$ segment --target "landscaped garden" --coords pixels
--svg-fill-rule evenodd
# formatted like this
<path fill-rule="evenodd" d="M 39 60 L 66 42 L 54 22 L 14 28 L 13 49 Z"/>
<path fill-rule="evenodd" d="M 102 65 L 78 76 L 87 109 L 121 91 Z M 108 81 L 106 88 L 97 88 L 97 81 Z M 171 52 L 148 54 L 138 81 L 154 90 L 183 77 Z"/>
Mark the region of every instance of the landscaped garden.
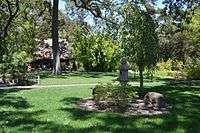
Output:
<path fill-rule="evenodd" d="M 90 97 L 92 96 L 92 90 L 90 85 L 86 86 L 61 87 L 39 88 L 20 89 L 0 90 L 0 126 L 1 124 L 0 132 L 120 132 L 144 132 L 148 133 L 163 132 L 195 132 L 199 132 L 200 128 L 200 123 L 199 125 L 200 117 L 200 84 L 193 84 L 190 86 L 181 82 L 163 79 L 162 78 L 155 84 L 150 81 L 150 86 L 146 83 L 148 87 L 144 87 L 146 91 L 154 91 L 159 92 L 165 95 L 168 103 L 172 106 L 170 113 L 161 115 L 151 116 L 129 116 L 117 113 L 88 111 L 81 109 L 77 106 L 77 103 L 80 99 Z M 83 73 L 82 76 L 80 74 L 74 84 L 82 82 L 88 84 L 87 80 L 94 81 L 98 78 L 103 81 L 106 79 L 115 79 L 116 77 L 111 78 L 110 75 L 106 76 L 106 74 L 103 76 L 95 74 L 87 74 Z M 47 80 L 53 81 L 54 79 L 49 76 L 45 77 L 47 78 L 41 79 L 41 83 Z M 65 77 L 65 82 L 63 78 L 63 84 L 67 83 L 69 79 Z M 57 78 L 62 80 L 63 77 Z M 139 85 L 135 85 L 137 89 Z M 74 76 L 74 73 L 69 74 Z"/>
<path fill-rule="evenodd" d="M 0 0 L 0 133 L 21 133 L 25 132 L 42 133 L 50 132 L 55 133 L 136 133 L 200 133 L 200 0 Z"/>

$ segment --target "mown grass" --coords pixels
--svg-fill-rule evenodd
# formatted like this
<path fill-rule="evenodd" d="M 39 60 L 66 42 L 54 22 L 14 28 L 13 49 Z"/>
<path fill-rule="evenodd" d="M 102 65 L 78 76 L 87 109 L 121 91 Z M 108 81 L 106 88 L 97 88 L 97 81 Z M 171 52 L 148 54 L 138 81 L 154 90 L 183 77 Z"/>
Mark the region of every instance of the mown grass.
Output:
<path fill-rule="evenodd" d="M 40 85 L 59 85 L 76 84 L 88 84 L 101 83 L 99 82 L 105 83 L 114 82 L 117 78 L 118 73 L 102 73 L 92 72 L 88 73 L 84 72 L 75 72 L 71 73 L 63 73 L 62 75 L 58 76 L 53 76 L 52 74 L 46 73 L 40 74 L 41 79 L 40 81 Z"/>
<path fill-rule="evenodd" d="M 89 86 L 66 87 L 48 88 L 26 89 L 0 90 L 0 132 L 70 132 L 81 133 L 105 132 L 128 133 L 126 132 L 161 133 L 165 132 L 168 133 L 174 132 L 183 133 L 196 133 L 200 131 L 200 85 L 196 84 L 189 86 L 187 84 L 176 82 L 165 81 L 165 83 L 152 85 L 145 88 L 146 91 L 155 91 L 163 93 L 166 97 L 169 104 L 173 107 L 170 114 L 155 116 L 127 116 L 111 113 L 102 113 L 82 110 L 77 107 L 75 103 L 81 98 L 87 97 L 91 96 L 91 90 Z M 92 80 L 93 76 L 88 79 Z"/>
<path fill-rule="evenodd" d="M 78 84 L 88 84 L 105 83 L 110 83 L 117 82 L 119 74 L 116 72 L 70 72 L 72 73 L 65 72 L 61 75 L 57 76 L 52 75 L 51 72 L 42 72 L 37 74 L 38 75 L 40 75 L 40 85 L 61 85 Z M 163 84 L 165 82 L 164 77 L 153 77 L 153 79 L 149 79 L 147 78 L 143 80 L 148 83 L 145 85 L 150 85 L 150 82 L 154 84 L 156 84 L 156 82 L 158 82 L 157 84 L 161 85 L 161 79 Z M 139 84 L 139 79 L 138 74 L 129 73 L 129 82 L 138 82 Z M 37 79 L 37 75 L 33 78 Z"/>

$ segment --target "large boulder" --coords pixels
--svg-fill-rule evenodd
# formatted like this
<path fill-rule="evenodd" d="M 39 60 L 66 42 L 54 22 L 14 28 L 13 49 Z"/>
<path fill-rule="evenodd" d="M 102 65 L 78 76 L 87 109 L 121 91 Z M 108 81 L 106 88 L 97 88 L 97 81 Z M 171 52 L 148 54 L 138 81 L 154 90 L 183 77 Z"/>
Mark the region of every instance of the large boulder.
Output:
<path fill-rule="evenodd" d="M 162 94 L 155 92 L 148 92 L 144 97 L 144 102 L 146 107 L 152 108 L 156 108 L 160 109 L 161 108 L 165 108 L 166 106 L 165 98 L 164 98 L 163 94 Z"/>

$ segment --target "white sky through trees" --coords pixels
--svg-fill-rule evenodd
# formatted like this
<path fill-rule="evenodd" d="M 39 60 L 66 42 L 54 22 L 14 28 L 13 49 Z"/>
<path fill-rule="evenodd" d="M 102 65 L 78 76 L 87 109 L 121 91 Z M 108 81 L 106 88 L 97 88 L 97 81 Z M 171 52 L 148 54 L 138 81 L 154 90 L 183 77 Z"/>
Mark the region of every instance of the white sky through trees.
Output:
<path fill-rule="evenodd" d="M 65 10 L 65 3 L 66 5 L 65 1 L 61 0 L 59 2 L 59 9 L 61 10 Z M 156 5 L 157 3 L 157 7 L 163 7 L 165 5 L 162 4 L 163 0 L 157 0 Z"/>
<path fill-rule="evenodd" d="M 59 0 L 59 10 L 62 10 L 60 11 L 65 12 L 65 7 L 66 3 L 65 0 Z M 156 7 L 161 8 L 163 8 L 165 6 L 162 4 L 163 0 L 157 0 L 156 5 Z M 90 16 L 86 18 L 86 20 L 90 25 L 94 25 L 94 24 L 93 20 L 91 16 Z M 51 3 L 53 3 L 53 0 L 51 0 Z"/>

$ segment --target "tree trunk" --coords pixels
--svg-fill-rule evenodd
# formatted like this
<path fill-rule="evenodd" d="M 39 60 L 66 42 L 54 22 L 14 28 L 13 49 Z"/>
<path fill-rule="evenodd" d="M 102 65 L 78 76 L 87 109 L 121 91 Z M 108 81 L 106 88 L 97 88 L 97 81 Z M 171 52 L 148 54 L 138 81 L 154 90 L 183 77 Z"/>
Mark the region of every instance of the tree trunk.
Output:
<path fill-rule="evenodd" d="M 58 6 L 59 0 L 53 0 L 53 9 L 52 24 L 52 40 L 53 56 L 53 74 L 56 75 L 60 74 L 61 72 L 60 61 L 60 57 L 59 42 L 58 37 L 59 39 L 58 30 Z"/>
<path fill-rule="evenodd" d="M 144 91 L 143 82 L 143 70 L 141 69 L 139 70 L 140 82 L 140 93 L 139 91 L 140 97 L 143 96 Z"/>

